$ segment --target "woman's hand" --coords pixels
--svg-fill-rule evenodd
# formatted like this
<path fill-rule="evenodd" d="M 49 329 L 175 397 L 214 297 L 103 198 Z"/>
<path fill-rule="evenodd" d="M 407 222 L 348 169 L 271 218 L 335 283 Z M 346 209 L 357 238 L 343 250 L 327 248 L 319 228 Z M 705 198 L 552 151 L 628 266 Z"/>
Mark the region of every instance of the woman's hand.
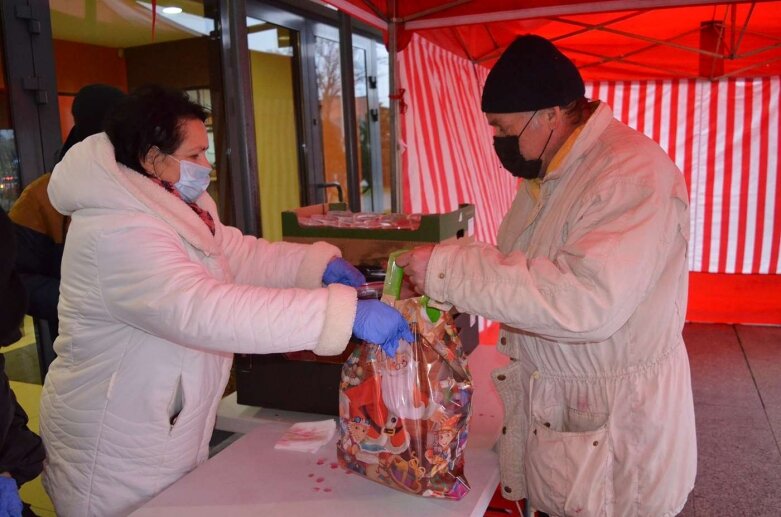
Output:
<path fill-rule="evenodd" d="M 394 357 L 400 338 L 410 342 L 415 340 L 407 322 L 397 310 L 378 300 L 358 300 L 356 315 L 353 326 L 353 335 L 359 339 L 379 345 L 387 355 Z"/>
<path fill-rule="evenodd" d="M 347 261 L 340 257 L 335 257 L 329 262 L 323 275 L 322 281 L 325 285 L 329 285 L 333 283 L 338 283 L 350 286 L 356 288 L 366 283 L 366 279 L 360 271 Z"/>

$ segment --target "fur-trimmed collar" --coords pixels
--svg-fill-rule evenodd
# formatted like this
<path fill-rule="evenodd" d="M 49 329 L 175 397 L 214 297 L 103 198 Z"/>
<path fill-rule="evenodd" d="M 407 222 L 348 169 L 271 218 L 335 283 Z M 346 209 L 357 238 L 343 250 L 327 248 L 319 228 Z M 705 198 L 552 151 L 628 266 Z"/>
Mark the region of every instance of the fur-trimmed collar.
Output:
<path fill-rule="evenodd" d="M 162 219 L 169 223 L 185 240 L 198 249 L 209 255 L 217 253 L 218 249 L 216 240 L 199 216 L 184 202 L 141 174 L 118 163 L 119 171 L 118 180 L 127 191 Z M 201 207 L 209 212 L 216 221 L 216 213 L 212 210 L 215 206 L 205 206 L 204 197 L 208 198 L 208 194 L 203 193 L 196 203 Z"/>

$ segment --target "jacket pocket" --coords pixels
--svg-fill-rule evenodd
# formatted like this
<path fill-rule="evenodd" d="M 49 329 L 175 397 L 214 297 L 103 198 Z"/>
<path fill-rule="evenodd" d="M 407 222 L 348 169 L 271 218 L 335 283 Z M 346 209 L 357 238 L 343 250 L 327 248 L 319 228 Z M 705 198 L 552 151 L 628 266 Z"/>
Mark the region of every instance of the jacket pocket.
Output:
<path fill-rule="evenodd" d="M 533 506 L 553 515 L 562 516 L 576 515 L 580 517 L 605 516 L 612 488 L 612 456 L 606 414 L 581 411 L 564 406 L 535 409 L 527 440 L 526 474 L 529 499 Z"/>
<path fill-rule="evenodd" d="M 181 374 L 177 379 L 175 388 L 172 394 L 168 407 L 168 412 L 170 431 L 172 432 L 179 417 L 184 408 L 185 400 Z"/>

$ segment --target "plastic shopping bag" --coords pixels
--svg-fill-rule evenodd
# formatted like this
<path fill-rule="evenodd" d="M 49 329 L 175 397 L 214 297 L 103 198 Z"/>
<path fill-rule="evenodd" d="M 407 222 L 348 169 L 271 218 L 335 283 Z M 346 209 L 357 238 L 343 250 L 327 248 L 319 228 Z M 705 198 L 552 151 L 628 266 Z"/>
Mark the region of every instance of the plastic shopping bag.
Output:
<path fill-rule="evenodd" d="M 389 357 L 376 345 L 358 346 L 343 366 L 340 387 L 340 405 L 338 457 L 342 466 L 375 481 L 408 493 L 440 498 L 461 499 L 470 489 L 464 474 L 464 451 L 467 441 L 473 385 L 459 337 L 451 315 L 428 307 L 426 297 L 391 301 L 410 323 L 415 339 L 413 343 L 402 341 L 394 357 Z"/>

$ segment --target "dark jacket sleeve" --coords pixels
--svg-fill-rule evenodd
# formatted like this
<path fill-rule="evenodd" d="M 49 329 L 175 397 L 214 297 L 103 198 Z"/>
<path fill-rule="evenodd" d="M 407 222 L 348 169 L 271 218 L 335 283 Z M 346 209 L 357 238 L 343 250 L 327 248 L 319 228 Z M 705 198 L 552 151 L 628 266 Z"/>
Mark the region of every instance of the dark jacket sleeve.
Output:
<path fill-rule="evenodd" d="M 18 224 L 14 224 L 14 229 L 17 245 L 16 269 L 21 278 L 29 297 L 27 313 L 33 316 L 52 321 L 57 320 L 57 307 L 59 292 L 61 260 L 64 246 L 60 244 L 56 244 L 49 236 Z"/>
<path fill-rule="evenodd" d="M 27 415 L 16 399 L 15 395 L 11 389 L 5 370 L 5 358 L 0 353 L 0 472 L 9 472 L 16 481 L 20 485 L 36 477 L 42 472 L 45 453 L 40 437 L 27 427 L 28 419 Z"/>
<path fill-rule="evenodd" d="M 42 470 L 44 451 L 40 438 L 27 427 L 28 417 L 17 401 L 5 373 L 5 357 L 0 353 L 0 472 L 8 472 L 21 484 L 37 476 Z M 12 343 L 19 333 L 18 328 L 23 318 L 25 305 L 25 293 L 14 268 L 16 248 L 11 223 L 4 211 L 0 208 L 0 240 L 3 244 L 0 248 L 0 321 L 0 346 Z"/>

